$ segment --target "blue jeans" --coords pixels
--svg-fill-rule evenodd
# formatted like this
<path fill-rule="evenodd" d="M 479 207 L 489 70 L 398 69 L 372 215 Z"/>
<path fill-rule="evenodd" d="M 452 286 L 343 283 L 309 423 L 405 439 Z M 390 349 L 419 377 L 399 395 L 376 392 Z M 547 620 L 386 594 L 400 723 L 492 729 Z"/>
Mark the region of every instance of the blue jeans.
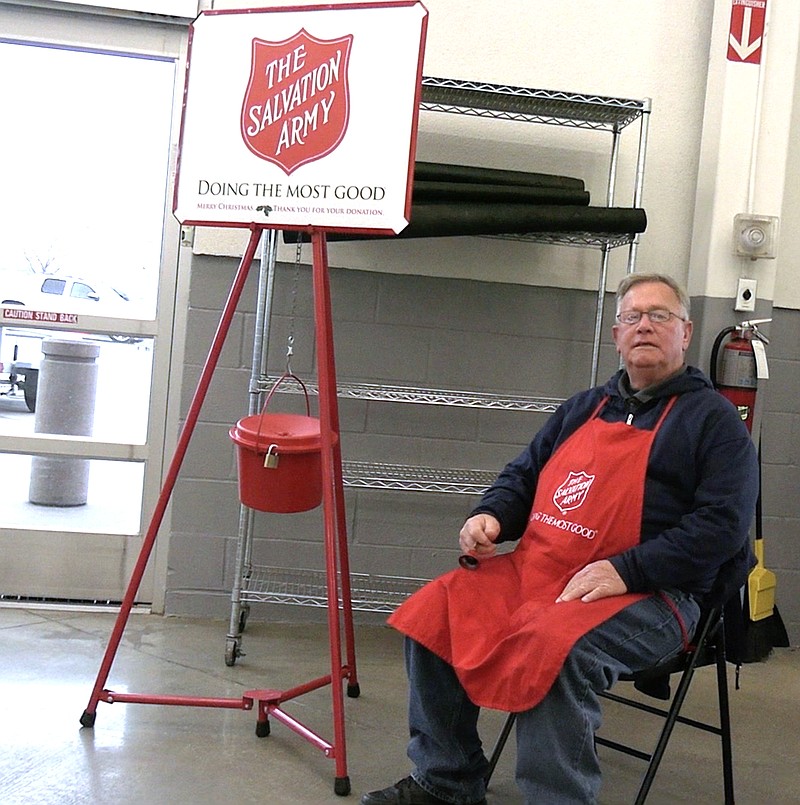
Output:
<path fill-rule="evenodd" d="M 679 653 L 683 646 L 683 633 L 672 609 L 657 595 L 632 604 L 576 641 L 549 693 L 537 706 L 518 715 L 516 781 L 528 805 L 567 805 L 596 802 L 601 782 L 601 774 L 593 737 L 601 722 L 601 709 L 597 693 L 612 687 L 621 674 L 644 670 Z M 485 795 L 484 778 L 488 765 L 477 730 L 479 708 L 470 701 L 451 666 L 408 637 L 405 644 L 406 668 L 409 680 L 409 734 L 408 755 L 414 765 L 413 778 L 428 792 L 453 805 L 466 805 L 480 801 Z M 701 612 L 696 602 L 684 593 L 669 591 L 668 595 L 682 617 L 689 636 L 693 634 Z"/>

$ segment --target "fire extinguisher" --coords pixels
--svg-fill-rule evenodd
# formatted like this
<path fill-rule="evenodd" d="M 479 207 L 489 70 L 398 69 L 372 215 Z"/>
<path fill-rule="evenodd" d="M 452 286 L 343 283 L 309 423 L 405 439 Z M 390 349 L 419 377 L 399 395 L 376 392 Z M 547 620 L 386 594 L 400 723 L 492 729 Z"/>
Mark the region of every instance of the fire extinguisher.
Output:
<path fill-rule="evenodd" d="M 766 369 L 766 360 L 763 360 L 764 369 L 760 371 L 757 350 L 764 356 L 763 345 L 769 343 L 769 339 L 758 329 L 758 325 L 772 321 L 770 319 L 744 321 L 737 325 L 724 328 L 717 336 L 712 347 L 710 366 L 712 383 L 718 391 L 735 405 L 748 430 L 752 432 L 758 382 L 759 378 Z M 727 343 L 722 345 L 727 337 Z M 722 346 L 722 355 L 719 354 Z"/>

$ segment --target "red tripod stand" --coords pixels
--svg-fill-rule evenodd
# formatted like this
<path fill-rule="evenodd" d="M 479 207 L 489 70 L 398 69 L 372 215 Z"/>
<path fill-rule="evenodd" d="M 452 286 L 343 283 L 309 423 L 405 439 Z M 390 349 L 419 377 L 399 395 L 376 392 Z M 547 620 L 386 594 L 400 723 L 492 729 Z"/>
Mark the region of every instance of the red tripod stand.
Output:
<path fill-rule="evenodd" d="M 270 734 L 270 716 L 294 731 L 335 761 L 335 794 L 348 795 L 351 789 L 347 771 L 344 717 L 343 680 L 347 680 L 347 695 L 352 698 L 358 697 L 349 565 L 343 490 L 338 408 L 326 236 L 324 229 L 312 229 L 314 306 L 318 367 L 325 565 L 327 592 L 327 615 L 330 646 L 330 673 L 286 690 L 260 689 L 247 691 L 240 699 L 114 692 L 105 686 L 182 464 L 261 237 L 266 227 L 254 224 L 225 305 L 172 459 L 113 629 L 87 706 L 80 719 L 82 727 L 94 728 L 98 703 L 131 703 L 257 710 L 256 734 L 261 737 Z M 334 742 L 329 742 L 287 713 L 281 706 L 286 702 L 327 685 L 331 687 Z M 342 657 L 342 628 L 344 632 L 345 661 Z"/>

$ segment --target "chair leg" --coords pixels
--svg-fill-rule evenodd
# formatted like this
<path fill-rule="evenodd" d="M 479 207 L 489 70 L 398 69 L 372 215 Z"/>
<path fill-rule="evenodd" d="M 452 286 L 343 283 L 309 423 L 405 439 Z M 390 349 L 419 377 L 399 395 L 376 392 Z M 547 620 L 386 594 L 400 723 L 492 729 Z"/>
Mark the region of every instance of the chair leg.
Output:
<path fill-rule="evenodd" d="M 642 805 L 645 801 L 652 785 L 678 717 L 689 688 L 695 670 L 693 662 L 683 673 L 672 701 L 656 746 L 652 755 L 635 800 L 635 805 Z"/>
<path fill-rule="evenodd" d="M 697 666 L 699 653 L 696 649 L 691 656 L 682 674 L 668 711 L 662 730 L 636 797 L 635 805 L 642 805 L 646 799 L 655 777 L 675 725 L 679 719 L 681 709 Z M 698 645 L 702 645 L 713 629 L 720 629 L 720 621 L 713 622 L 711 617 L 706 622 L 700 634 L 695 636 Z"/>
<path fill-rule="evenodd" d="M 485 775 L 484 780 L 487 788 L 496 766 L 499 760 L 516 719 L 516 713 L 509 713 L 495 744 L 489 760 L 489 766 Z"/>
<path fill-rule="evenodd" d="M 721 621 L 708 617 L 700 633 L 694 637 L 698 645 L 704 645 L 709 636 L 716 632 L 714 645 L 719 703 L 719 728 L 681 716 L 680 712 L 686 697 L 697 666 L 700 654 L 697 649 L 689 655 L 668 710 L 653 710 L 635 702 L 622 699 L 617 700 L 666 717 L 654 751 L 649 755 L 598 737 L 597 742 L 649 761 L 635 800 L 635 805 L 643 805 L 648 796 L 676 723 L 684 723 L 719 735 L 721 739 L 724 783 L 724 805 L 734 805 L 734 786 L 731 729 L 724 638 Z M 516 719 L 516 714 L 509 713 L 490 756 L 488 769 L 484 779 L 488 786 Z"/>
<path fill-rule="evenodd" d="M 726 663 L 724 641 L 722 630 L 716 646 L 716 666 L 719 702 L 720 728 L 723 768 L 724 798 L 725 805 L 734 805 L 735 800 L 734 793 L 734 783 L 732 749 L 731 726 Z"/>

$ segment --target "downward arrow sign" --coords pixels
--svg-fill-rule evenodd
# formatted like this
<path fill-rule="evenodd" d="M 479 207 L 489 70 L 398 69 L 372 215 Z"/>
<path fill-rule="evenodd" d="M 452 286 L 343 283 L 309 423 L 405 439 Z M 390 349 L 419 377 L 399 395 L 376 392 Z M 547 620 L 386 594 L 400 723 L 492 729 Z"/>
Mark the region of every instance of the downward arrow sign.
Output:
<path fill-rule="evenodd" d="M 752 17 L 752 8 L 746 6 L 743 10 L 743 15 L 741 39 L 737 40 L 732 32 L 729 35 L 729 43 L 741 60 L 746 61 L 761 46 L 762 38 L 759 34 L 751 43 L 750 36 Z"/>

